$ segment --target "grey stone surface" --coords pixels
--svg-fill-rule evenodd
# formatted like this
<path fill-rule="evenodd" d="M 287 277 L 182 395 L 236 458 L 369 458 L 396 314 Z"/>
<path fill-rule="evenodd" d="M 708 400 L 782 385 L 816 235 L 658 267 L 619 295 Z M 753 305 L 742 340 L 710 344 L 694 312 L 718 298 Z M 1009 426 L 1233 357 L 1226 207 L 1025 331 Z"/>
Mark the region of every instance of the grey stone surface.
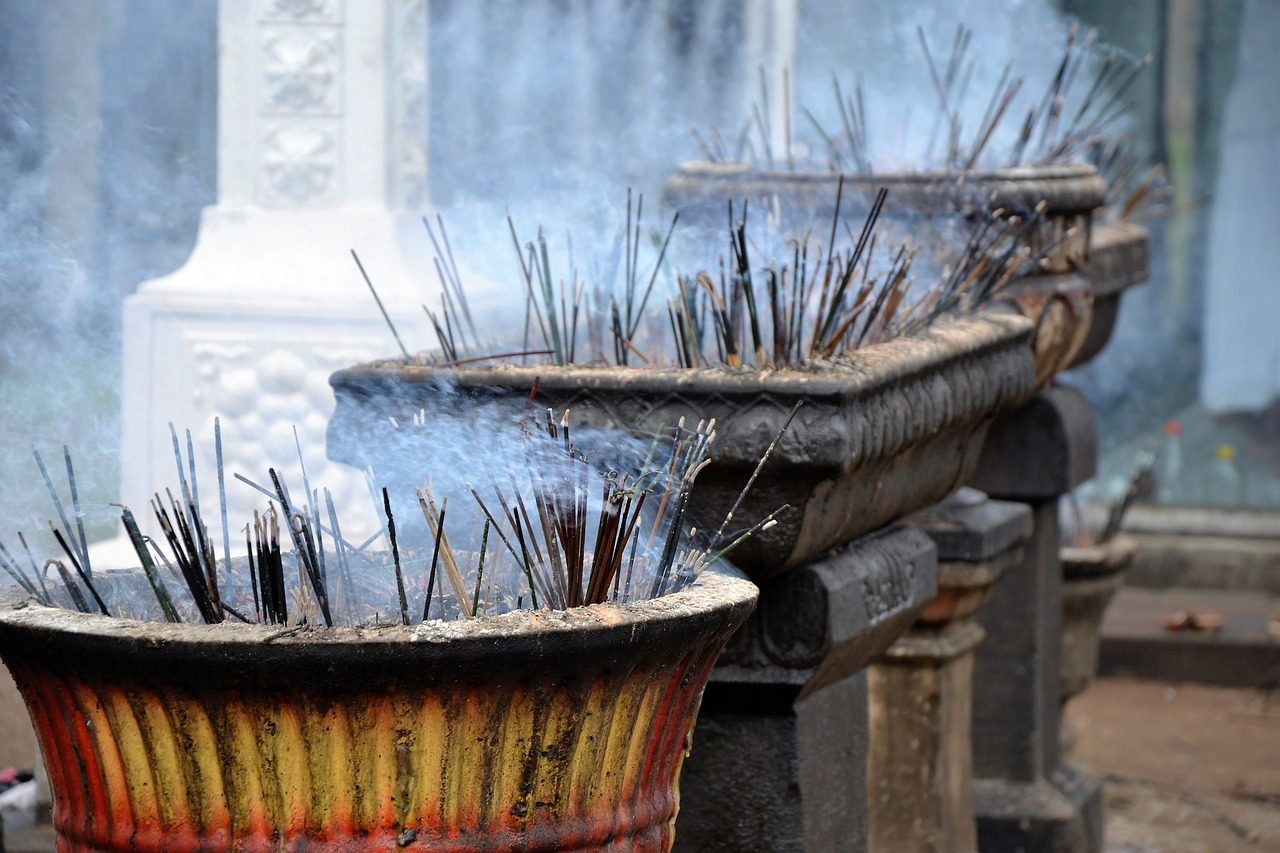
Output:
<path fill-rule="evenodd" d="M 1022 565 L 1010 572 L 997 587 L 980 621 L 989 633 L 976 658 L 973 735 L 975 799 L 981 851 L 1045 850 L 1093 853 L 1101 849 L 1101 795 L 1098 781 L 1062 765 L 1060 751 L 1060 674 L 1063 607 L 1058 497 L 1092 474 L 1096 458 L 1096 433 L 1088 404 L 1077 391 L 1056 386 L 1038 395 L 1029 405 L 995 426 L 974 483 L 998 498 L 1025 500 L 1031 508 L 1033 525 Z"/>
<path fill-rule="evenodd" d="M 972 789 L 972 731 L 974 651 L 983 640 L 984 630 L 972 619 L 1004 572 L 1022 564 L 1023 544 L 1031 532 L 1031 512 L 1024 504 L 993 501 L 974 489 L 963 489 L 941 505 L 908 518 L 939 545 L 938 592 L 917 621 L 869 670 L 872 743 L 869 765 L 869 833 L 872 849 L 909 851 L 913 853 L 971 853 L 978 848 Z"/>
<path fill-rule="evenodd" d="M 988 632 L 988 639 L 978 651 L 975 678 L 973 741 L 976 777 L 1031 782 L 1044 777 L 1058 765 L 1059 694 L 1058 680 L 1061 625 L 1061 569 L 1058 561 L 1056 504 L 1042 503 L 1033 506 L 1036 533 L 1028 545 L 1023 566 L 1012 571 L 998 584 L 980 621 Z"/>
<path fill-rule="evenodd" d="M 1030 513 L 1022 504 L 991 500 L 977 490 L 966 488 L 944 502 L 904 519 L 907 523 L 920 528 L 930 536 L 937 547 L 939 562 L 975 562 L 989 559 L 1024 541 L 1031 533 Z"/>
<path fill-rule="evenodd" d="M 911 625 L 926 602 L 936 594 L 937 565 L 935 548 L 929 537 L 917 529 L 896 525 L 867 535 L 828 553 L 809 564 L 763 583 L 758 608 L 730 642 L 712 675 L 713 682 L 742 683 L 788 683 L 802 687 L 801 697 L 862 670 Z"/>
<path fill-rule="evenodd" d="M 1062 767 L 1052 780 L 1038 780 L 1034 782 L 1014 782 L 1007 780 L 976 780 L 973 789 L 977 819 L 979 851 L 995 853 L 1076 853 L 1083 850 L 1099 851 L 1103 849 L 1103 804 L 1101 784 L 1096 778 Z"/>
<path fill-rule="evenodd" d="M 647 442 L 660 427 L 671 428 L 680 420 L 717 419 L 718 438 L 711 448 L 712 464 L 699 475 L 690 516 L 697 527 L 715 530 L 797 402 L 803 404 L 737 515 L 741 519 L 760 519 L 785 502 L 796 509 L 734 551 L 734 562 L 757 581 L 799 566 L 828 550 L 946 497 L 969 476 L 977 463 L 986 429 L 995 414 L 1021 404 L 1032 394 L 1035 367 L 1029 346 L 1030 322 L 1011 315 L 986 314 L 936 324 L 920 334 L 860 350 L 847 359 L 772 371 L 644 369 L 582 366 L 550 367 L 441 368 L 390 361 L 355 366 L 330 377 L 338 402 L 327 433 L 330 458 L 391 473 L 401 469 L 423 470 L 433 451 L 448 453 L 432 418 L 459 424 L 524 412 L 532 393 L 538 407 L 571 408 L 574 426 L 623 430 Z M 426 409 L 428 442 L 391 425 L 390 418 L 407 425 L 420 409 Z"/>
<path fill-rule="evenodd" d="M 997 419 L 990 429 L 978 468 L 968 484 L 987 493 L 994 498 L 1027 502 L 1054 500 L 1092 477 L 1096 471 L 1097 435 L 1091 408 L 1082 393 L 1068 386 L 1056 385 L 1043 391 L 1024 407 Z"/>
<path fill-rule="evenodd" d="M 867 663 L 882 653 L 915 619 L 936 590 L 935 546 L 921 531 L 898 526 L 863 537 L 806 566 L 763 584 L 759 613 L 732 642 L 706 689 L 691 753 L 683 768 L 676 851 L 861 851 L 867 849 Z"/>

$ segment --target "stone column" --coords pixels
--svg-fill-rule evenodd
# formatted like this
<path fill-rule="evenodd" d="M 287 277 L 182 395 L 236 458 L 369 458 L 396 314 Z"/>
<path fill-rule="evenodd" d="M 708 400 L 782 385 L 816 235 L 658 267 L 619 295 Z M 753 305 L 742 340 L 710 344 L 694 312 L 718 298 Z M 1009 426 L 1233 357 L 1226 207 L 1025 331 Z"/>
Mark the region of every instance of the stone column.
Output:
<path fill-rule="evenodd" d="M 690 755 L 682 771 L 680 811 L 676 827 L 675 851 L 768 851 L 788 853 L 866 850 L 867 683 L 864 669 L 912 623 L 936 590 L 936 552 L 929 537 L 916 529 L 894 526 L 864 537 L 763 584 L 758 608 L 724 653 L 706 688 Z"/>
<path fill-rule="evenodd" d="M 361 479 L 324 458 L 324 432 L 334 401 L 326 380 L 330 371 L 366 358 L 397 354 L 397 346 L 348 253 L 357 250 L 411 350 L 430 345 L 420 303 L 436 300 L 429 256 L 407 264 L 404 257 L 428 250 L 417 207 L 426 202 L 426 0 L 222 0 L 219 6 L 218 203 L 204 211 L 196 247 L 187 264 L 172 275 L 142 284 L 124 307 L 123 498 L 141 517 L 151 489 L 176 481 L 168 421 L 192 429 L 199 447 L 211 447 L 214 416 L 221 417 L 228 471 L 265 479 L 267 464 L 295 464 L 294 426 L 307 453 L 309 480 L 335 486 L 335 500 L 367 501 Z M 262 498 L 232 480 L 228 491 L 234 519 L 262 502 Z"/>
<path fill-rule="evenodd" d="M 977 840 L 972 791 L 971 713 L 972 709 L 974 652 L 985 634 L 973 617 L 1004 572 L 1021 562 L 1023 545 L 1030 533 L 1030 512 L 1025 505 L 989 500 L 977 491 L 965 489 L 944 503 L 905 520 L 929 534 L 938 549 L 938 594 L 924 609 L 916 623 L 869 670 L 870 695 L 869 820 L 870 849 L 938 853 L 975 853 Z"/>
<path fill-rule="evenodd" d="M 977 654 L 973 713 L 974 795 L 981 851 L 1047 850 L 1060 851 L 1099 851 L 1103 840 L 1101 782 L 1061 763 L 1059 743 L 1062 600 L 1058 498 L 1093 475 L 1096 462 L 1096 431 L 1090 407 L 1080 392 L 1061 385 L 1047 389 L 1021 409 L 998 420 L 991 429 L 978 470 L 970 484 L 997 498 L 1028 503 L 1034 524 L 1023 561 L 994 592 L 983 620 L 989 636 Z"/>

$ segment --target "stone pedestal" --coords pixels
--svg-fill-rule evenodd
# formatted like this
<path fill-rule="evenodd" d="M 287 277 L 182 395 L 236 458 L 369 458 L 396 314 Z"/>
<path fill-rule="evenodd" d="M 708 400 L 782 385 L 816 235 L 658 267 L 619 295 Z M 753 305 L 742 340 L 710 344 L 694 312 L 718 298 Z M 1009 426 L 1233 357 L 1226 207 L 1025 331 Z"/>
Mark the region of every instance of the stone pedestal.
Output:
<path fill-rule="evenodd" d="M 972 618 L 1006 570 L 1022 561 L 1022 546 L 1030 532 L 1030 512 L 1021 504 L 992 501 L 974 490 L 965 489 L 944 504 L 906 519 L 930 535 L 938 549 L 938 592 L 909 631 L 889 648 L 884 657 L 870 667 L 869 847 L 873 850 L 918 851 L 922 853 L 972 853 L 978 849 L 972 791 L 971 715 L 974 653 L 985 632 Z"/>
<path fill-rule="evenodd" d="M 1099 851 L 1102 844 L 1102 801 L 1100 781 L 1062 765 L 1059 746 L 1062 571 L 1059 555 L 1058 498 L 1093 475 L 1096 458 L 1096 432 L 1091 410 L 1082 395 L 1072 389 L 1055 385 L 1021 409 L 998 420 L 991 429 L 978 471 L 970 483 L 994 497 L 1028 503 L 1033 516 L 1033 530 L 1023 560 L 995 590 L 982 621 L 989 634 L 976 658 L 973 731 L 975 812 L 978 820 L 979 849 L 986 851 Z"/>
<path fill-rule="evenodd" d="M 1107 609 L 1123 584 L 1125 571 L 1136 551 L 1136 543 L 1127 536 L 1119 535 L 1104 544 L 1084 547 L 1063 547 L 1060 552 L 1063 569 L 1063 620 L 1060 683 L 1061 700 L 1065 708 L 1067 701 L 1085 691 L 1096 677 L 1099 665 L 1101 625 Z M 1075 733 L 1065 716 L 1061 723 L 1060 740 L 1062 755 L 1070 757 L 1075 743 Z"/>
<path fill-rule="evenodd" d="M 867 682 L 864 669 L 905 631 L 936 592 L 936 551 L 928 536 L 914 528 L 895 526 L 868 535 L 763 584 L 758 609 L 726 650 L 706 689 L 690 755 L 682 773 L 675 851 L 773 851 L 777 853 L 867 850 Z"/>
<path fill-rule="evenodd" d="M 195 249 L 187 264 L 172 275 L 142 284 L 124 306 L 122 497 L 145 524 L 151 491 L 177 480 L 168 423 L 193 430 L 201 460 L 201 486 L 212 483 L 213 418 L 222 419 L 231 516 L 240 519 L 265 499 L 230 478 L 233 471 L 263 482 L 268 464 L 285 467 L 288 478 L 297 477 L 294 426 L 306 455 L 311 483 L 333 486 L 337 503 L 368 500 L 359 474 L 328 462 L 323 451 L 325 427 L 334 402 L 326 379 L 333 370 L 368 357 L 393 355 L 399 350 L 350 255 L 351 248 L 360 255 L 410 350 L 433 345 L 420 304 L 439 300 L 421 216 L 427 196 L 426 5 L 422 0 L 310 0 L 222 0 L 219 4 L 218 127 L 218 200 L 204 211 Z"/>

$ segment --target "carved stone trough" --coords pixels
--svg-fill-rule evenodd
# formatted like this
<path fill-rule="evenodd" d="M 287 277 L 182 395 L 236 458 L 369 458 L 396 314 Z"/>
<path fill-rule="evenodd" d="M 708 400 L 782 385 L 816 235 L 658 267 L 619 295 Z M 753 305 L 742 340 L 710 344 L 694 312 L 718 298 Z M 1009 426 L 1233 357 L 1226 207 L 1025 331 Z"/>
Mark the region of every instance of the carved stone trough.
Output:
<path fill-rule="evenodd" d="M 638 604 L 604 604 L 564 611 L 516 611 L 501 616 L 419 625 L 301 631 L 254 625 L 169 624 L 118 619 L 44 607 L 11 590 L 0 599 L 0 653 L 25 697 L 49 768 L 59 851 L 137 851 L 566 850 L 669 850 L 678 803 L 676 786 L 704 685 L 720 650 L 755 605 L 756 587 L 736 572 L 711 569 L 682 591 Z"/>
<path fill-rule="evenodd" d="M 1149 235 L 1147 229 L 1134 223 L 1117 222 L 1095 227 L 1091 241 L 1089 260 L 1080 273 L 1088 281 L 1092 295 L 1092 317 L 1086 337 L 1072 359 L 1071 367 L 1087 362 L 1100 353 L 1109 341 L 1117 321 L 1121 299 L 1127 289 L 1145 281 L 1149 276 Z"/>
<path fill-rule="evenodd" d="M 1106 185 L 1094 167 L 1079 163 L 1038 167 L 1022 167 L 986 172 L 920 171 L 844 174 L 844 211 L 854 211 L 854 198 L 869 199 L 880 186 L 890 191 L 880 222 L 895 223 L 908 234 L 926 224 L 931 233 L 950 220 L 958 222 L 1001 209 L 1011 214 L 1026 214 L 1043 202 L 1046 206 L 1038 228 L 1025 241 L 1033 256 L 1042 258 L 1040 269 L 1005 292 L 1018 310 L 1037 324 L 1033 343 L 1037 364 L 1037 388 L 1046 387 L 1054 375 L 1096 353 L 1108 338 L 1119 300 L 1107 303 L 1099 330 L 1094 332 L 1095 274 L 1109 296 L 1116 292 L 1114 266 L 1132 264 L 1127 250 L 1108 242 L 1108 256 L 1090 268 L 1095 215 L 1106 198 Z M 746 199 L 780 209 L 784 215 L 801 215 L 806 223 L 826 221 L 834 214 L 839 172 L 761 170 L 735 165 L 694 162 L 683 164 L 664 187 L 664 200 L 687 220 L 714 225 L 723 219 L 725 198 Z"/>
<path fill-rule="evenodd" d="M 845 212 L 853 209 L 852 199 L 861 196 L 869 200 L 881 186 L 890 191 L 881 219 L 909 224 L 928 218 L 967 217 L 981 211 L 1004 210 L 1013 215 L 1030 212 L 1043 201 L 1048 205 L 1038 229 L 1027 242 L 1033 253 L 1045 255 L 1044 274 L 1072 273 L 1088 260 L 1093 213 L 1105 202 L 1106 186 L 1094 167 L 1078 163 L 1037 167 L 1021 167 L 985 172 L 941 171 L 915 171 L 844 174 Z M 805 214 L 806 221 L 829 221 L 835 210 L 839 172 L 762 170 L 745 166 L 691 161 L 682 165 L 664 186 L 664 201 L 686 220 L 723 223 L 725 199 L 777 200 L 780 208 Z"/>
<path fill-rule="evenodd" d="M 536 367 L 438 368 L 387 359 L 335 372 L 331 378 L 338 403 L 328 431 L 328 454 L 337 461 L 385 470 L 404 464 L 404 449 L 390 418 L 406 422 L 422 408 L 428 417 L 466 418 L 478 400 L 504 400 L 517 412 L 532 395 L 538 405 L 572 409 L 574 425 L 620 429 L 642 439 L 683 419 L 716 418 L 719 437 L 711 449 L 712 464 L 699 475 L 690 512 L 693 525 L 715 531 L 797 402 L 803 404 L 735 518 L 749 526 L 786 502 L 795 509 L 781 517 L 777 526 L 745 542 L 732 559 L 756 581 L 762 581 L 946 497 L 972 475 L 991 418 L 1026 401 L 1032 392 L 1034 365 L 1028 342 L 1032 323 L 1013 314 L 983 314 L 937 324 L 920 334 L 860 350 L 842 362 L 763 372 L 722 369 L 675 370 L 590 367 Z"/>

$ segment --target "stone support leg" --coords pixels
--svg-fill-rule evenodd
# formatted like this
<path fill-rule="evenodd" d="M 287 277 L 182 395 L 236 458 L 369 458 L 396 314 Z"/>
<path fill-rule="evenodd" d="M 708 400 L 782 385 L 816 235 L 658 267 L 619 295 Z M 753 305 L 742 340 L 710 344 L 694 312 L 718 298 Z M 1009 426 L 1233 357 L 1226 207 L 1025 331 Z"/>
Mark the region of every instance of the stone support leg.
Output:
<path fill-rule="evenodd" d="M 683 769 L 675 851 L 692 851 L 866 851 L 867 686 L 865 668 L 905 631 L 936 592 L 936 550 L 927 535 L 908 527 L 892 527 L 861 538 L 764 584 L 756 613 L 730 644 L 707 688 L 694 737 L 693 750 Z"/>
<path fill-rule="evenodd" d="M 974 654 L 985 633 L 972 619 L 1004 572 L 1021 562 L 1023 544 L 1030 532 L 1030 513 L 1024 505 L 987 500 L 983 494 L 967 489 L 943 504 L 907 519 L 931 536 L 939 552 L 938 592 L 911 629 L 870 668 L 869 839 L 871 849 L 936 853 L 974 853 L 978 847 L 973 807 L 971 732 Z"/>
<path fill-rule="evenodd" d="M 1102 844 L 1101 782 L 1061 764 L 1058 732 L 1060 715 L 1059 683 L 1062 606 L 1062 574 L 1059 553 L 1058 498 L 1092 475 L 1096 461 L 1096 434 L 1091 410 L 1081 394 L 1066 387 L 1053 387 L 993 426 L 973 484 L 995 497 L 1028 503 L 1034 527 L 1023 561 L 996 590 L 981 621 L 989 634 L 976 659 L 973 731 L 975 802 L 981 851 L 1100 851 Z"/>

